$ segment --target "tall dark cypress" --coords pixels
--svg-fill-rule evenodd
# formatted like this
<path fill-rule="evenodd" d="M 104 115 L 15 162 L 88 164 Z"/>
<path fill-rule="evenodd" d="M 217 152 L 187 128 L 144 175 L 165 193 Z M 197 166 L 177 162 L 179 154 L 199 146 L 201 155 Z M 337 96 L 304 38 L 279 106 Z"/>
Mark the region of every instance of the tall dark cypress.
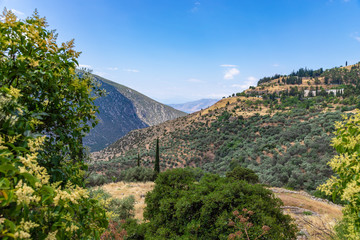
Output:
<path fill-rule="evenodd" d="M 155 174 L 159 174 L 160 172 L 160 163 L 159 148 L 159 140 L 157 137 L 156 145 L 156 149 L 155 164 L 154 168 Z"/>
<path fill-rule="evenodd" d="M 137 165 L 139 168 L 140 166 L 140 153 L 138 152 Z"/>

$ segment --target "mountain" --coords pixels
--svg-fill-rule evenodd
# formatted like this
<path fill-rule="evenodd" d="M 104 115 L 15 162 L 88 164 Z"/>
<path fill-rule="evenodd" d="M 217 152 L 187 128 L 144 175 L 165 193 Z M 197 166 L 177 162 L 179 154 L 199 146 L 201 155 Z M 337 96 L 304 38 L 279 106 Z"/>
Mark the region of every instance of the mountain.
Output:
<path fill-rule="evenodd" d="M 191 113 L 199 111 L 204 109 L 214 104 L 219 100 L 217 99 L 200 99 L 200 100 L 189 102 L 184 103 L 180 104 L 167 104 L 170 106 L 174 108 L 187 113 Z"/>
<path fill-rule="evenodd" d="M 160 144 L 161 170 L 177 167 L 192 166 L 199 167 L 207 171 L 222 174 L 229 170 L 231 165 L 239 165 L 253 169 L 259 176 L 261 182 L 278 187 L 286 187 L 315 191 L 316 187 L 330 177 L 332 171 L 326 163 L 334 156 L 335 152 L 331 145 L 334 129 L 334 122 L 342 120 L 342 114 L 351 114 L 355 109 L 360 107 L 360 63 L 352 66 L 322 70 L 313 70 L 303 69 L 286 76 L 278 75 L 260 80 L 258 86 L 250 88 L 243 92 L 234 94 L 234 97 L 224 98 L 208 108 L 155 126 L 132 131 L 125 136 L 101 151 L 92 153 L 92 162 L 90 168 L 96 171 L 103 171 L 109 176 L 115 177 L 119 170 L 135 166 L 138 152 L 143 166 L 152 168 L 155 154 L 155 142 L 158 137 Z M 305 96 L 306 91 L 311 91 L 312 95 Z"/>
<path fill-rule="evenodd" d="M 99 124 L 94 128 L 90 132 L 84 139 L 84 144 L 90 147 L 91 151 L 99 151 L 128 133 L 129 131 L 155 125 L 181 116 L 185 116 L 187 114 L 166 105 L 160 103 L 132 89 L 120 84 L 111 81 L 96 75 L 93 75 L 95 79 L 101 83 L 101 88 L 106 90 L 107 94 L 105 97 L 102 97 L 95 100 L 95 105 L 99 107 L 99 113 L 97 116 L 99 120 Z"/>

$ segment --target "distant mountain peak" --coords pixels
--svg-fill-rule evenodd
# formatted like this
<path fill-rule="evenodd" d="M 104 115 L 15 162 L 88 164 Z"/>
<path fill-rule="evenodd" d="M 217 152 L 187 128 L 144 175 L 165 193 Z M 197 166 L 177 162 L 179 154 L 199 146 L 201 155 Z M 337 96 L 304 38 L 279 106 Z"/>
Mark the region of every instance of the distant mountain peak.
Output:
<path fill-rule="evenodd" d="M 184 112 L 191 113 L 199 111 L 209 107 L 210 106 L 214 104 L 218 101 L 220 100 L 216 99 L 201 99 L 199 100 L 193 101 L 180 104 L 167 104 L 170 106 L 176 109 Z"/>

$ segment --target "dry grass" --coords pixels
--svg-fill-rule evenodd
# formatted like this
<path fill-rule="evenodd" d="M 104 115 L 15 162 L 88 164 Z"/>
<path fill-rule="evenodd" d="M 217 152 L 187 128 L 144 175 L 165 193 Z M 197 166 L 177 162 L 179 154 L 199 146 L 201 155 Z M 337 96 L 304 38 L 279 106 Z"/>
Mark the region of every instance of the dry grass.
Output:
<path fill-rule="evenodd" d="M 285 213 L 290 215 L 295 221 L 299 228 L 306 231 L 310 237 L 308 239 L 318 240 L 327 239 L 331 239 L 331 235 L 333 232 L 333 228 L 336 222 L 342 218 L 342 207 L 336 205 L 321 201 L 316 200 L 311 198 L 303 192 L 289 193 L 291 192 L 282 192 L 274 194 L 282 200 L 285 206 L 295 207 L 300 208 L 306 211 L 312 212 L 315 214 L 308 215 L 301 213 L 292 211 L 288 209 L 284 210 Z M 274 188 L 276 190 L 280 189 Z"/>
<path fill-rule="evenodd" d="M 123 198 L 132 195 L 135 197 L 135 218 L 141 221 L 143 220 L 143 213 L 145 206 L 145 201 L 144 203 L 146 193 L 152 190 L 154 186 L 154 182 L 146 182 L 144 183 L 140 182 L 130 183 L 120 182 L 116 182 L 118 183 L 112 183 L 104 185 L 101 188 L 110 193 L 113 197 L 118 198 Z"/>

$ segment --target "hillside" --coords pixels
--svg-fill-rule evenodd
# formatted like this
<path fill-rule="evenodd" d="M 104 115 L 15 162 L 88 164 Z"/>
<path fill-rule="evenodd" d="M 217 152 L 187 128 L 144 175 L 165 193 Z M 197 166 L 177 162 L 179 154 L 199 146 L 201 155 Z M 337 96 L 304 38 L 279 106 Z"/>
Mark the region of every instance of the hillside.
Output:
<path fill-rule="evenodd" d="M 160 103 L 134 90 L 101 77 L 94 75 L 94 78 L 101 83 L 101 88 L 106 90 L 107 94 L 105 97 L 102 97 L 95 100 L 95 105 L 99 107 L 99 112 L 97 116 L 99 120 L 99 124 L 93 129 L 91 131 L 88 136 L 84 138 L 84 144 L 90 147 L 92 151 L 97 151 L 106 147 L 132 130 L 152 126 L 187 114 Z"/>
<path fill-rule="evenodd" d="M 350 113 L 360 104 L 359 94 L 360 70 L 358 64 L 347 68 L 335 68 L 317 73 L 311 77 L 303 76 L 282 76 L 262 82 L 257 86 L 228 98 L 223 99 L 207 109 L 155 126 L 133 131 L 103 150 L 93 153 L 91 169 L 100 173 L 105 171 L 107 175 L 116 177 L 116 171 L 135 166 L 138 152 L 140 153 L 142 164 L 149 167 L 153 166 L 156 138 L 160 138 L 161 165 L 162 169 L 187 166 L 196 166 L 208 171 L 222 174 L 229 170 L 231 164 L 238 164 L 252 169 L 259 175 L 261 182 L 278 187 L 285 186 L 297 189 L 304 189 L 308 191 L 314 191 L 317 186 L 330 176 L 332 172 L 326 164 L 335 153 L 330 144 L 334 129 L 334 122 L 340 120 L 343 113 Z M 313 96 L 304 97 L 304 92 L 315 88 Z M 298 82 L 294 85 L 290 80 L 281 80 L 296 77 Z M 335 94 L 327 91 L 336 88 Z M 324 80 L 324 84 L 319 83 L 316 79 Z M 308 69 L 305 74 L 311 75 Z"/>
<path fill-rule="evenodd" d="M 199 111 L 209 107 L 210 106 L 214 104 L 219 100 L 216 99 L 200 99 L 200 100 L 189 102 L 184 103 L 180 104 L 169 104 L 169 106 L 184 112 L 191 113 Z"/>

